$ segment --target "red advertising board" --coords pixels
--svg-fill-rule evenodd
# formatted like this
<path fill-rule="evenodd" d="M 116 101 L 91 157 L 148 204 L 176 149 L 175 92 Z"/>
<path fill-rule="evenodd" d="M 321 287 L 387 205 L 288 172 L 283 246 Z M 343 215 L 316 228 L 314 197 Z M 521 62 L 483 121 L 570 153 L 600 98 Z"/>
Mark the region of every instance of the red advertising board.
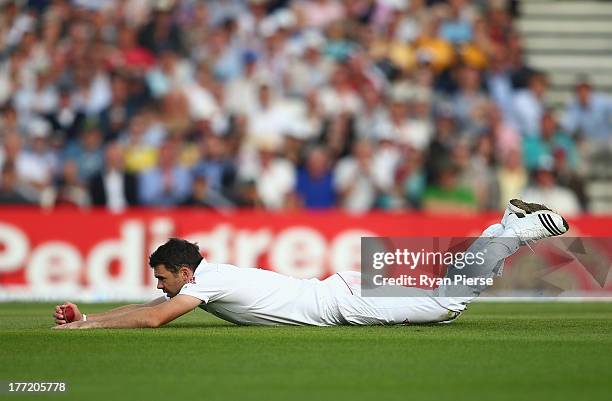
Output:
<path fill-rule="evenodd" d="M 478 236 L 482 230 L 500 218 L 497 214 L 442 216 L 417 213 L 372 213 L 364 215 L 353 215 L 337 211 L 288 213 L 240 211 L 225 214 L 197 209 L 157 210 L 132 210 L 122 214 L 112 214 L 102 210 L 81 211 L 69 209 L 50 212 L 36 209 L 2 208 L 0 214 L 0 299 L 56 299 L 65 298 L 93 300 L 118 299 L 142 299 L 156 294 L 151 272 L 147 264 L 148 254 L 170 236 L 182 237 L 198 243 L 207 261 L 237 264 L 242 267 L 260 267 L 303 278 L 323 278 L 338 271 L 360 268 L 360 237 L 367 236 Z M 585 216 L 571 221 L 572 236 L 607 236 L 612 225 L 612 217 Z"/>

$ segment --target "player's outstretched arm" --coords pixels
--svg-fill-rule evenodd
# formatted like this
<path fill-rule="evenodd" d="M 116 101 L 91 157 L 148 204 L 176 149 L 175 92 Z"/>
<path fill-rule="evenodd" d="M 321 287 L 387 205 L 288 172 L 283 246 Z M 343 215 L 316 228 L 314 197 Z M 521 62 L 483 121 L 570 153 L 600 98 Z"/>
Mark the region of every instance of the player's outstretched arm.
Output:
<path fill-rule="evenodd" d="M 202 301 L 194 297 L 186 295 L 178 295 L 170 300 L 150 307 L 132 309 L 122 314 L 111 316 L 93 321 L 81 321 L 55 326 L 54 329 L 79 329 L 102 328 L 154 328 L 159 327 L 181 316 L 197 307 Z"/>
<path fill-rule="evenodd" d="M 120 315 L 139 308 L 155 306 L 166 301 L 166 298 L 162 296 L 144 304 L 134 304 L 126 305 L 104 312 L 93 314 L 87 314 L 87 321 L 94 321 Z M 55 306 L 54 316 L 56 325 L 66 324 L 67 322 L 64 315 L 64 308 L 67 306 L 71 306 L 75 313 L 74 321 L 79 321 L 83 320 L 83 315 L 76 304 L 68 302 L 63 303 L 65 304 Z"/>

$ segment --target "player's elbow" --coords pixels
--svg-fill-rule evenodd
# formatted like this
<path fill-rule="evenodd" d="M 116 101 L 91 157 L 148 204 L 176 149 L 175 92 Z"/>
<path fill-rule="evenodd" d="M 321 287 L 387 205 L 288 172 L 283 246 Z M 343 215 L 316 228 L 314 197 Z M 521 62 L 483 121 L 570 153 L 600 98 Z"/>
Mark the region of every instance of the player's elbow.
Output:
<path fill-rule="evenodd" d="M 150 328 L 157 328 L 161 326 L 162 324 L 161 320 L 159 319 L 154 318 L 150 318 L 146 320 L 146 322 L 145 327 Z"/>
<path fill-rule="evenodd" d="M 149 328 L 157 328 L 161 326 L 165 323 L 164 321 L 158 314 L 154 313 L 148 313 L 145 319 L 144 320 L 144 327 Z"/>

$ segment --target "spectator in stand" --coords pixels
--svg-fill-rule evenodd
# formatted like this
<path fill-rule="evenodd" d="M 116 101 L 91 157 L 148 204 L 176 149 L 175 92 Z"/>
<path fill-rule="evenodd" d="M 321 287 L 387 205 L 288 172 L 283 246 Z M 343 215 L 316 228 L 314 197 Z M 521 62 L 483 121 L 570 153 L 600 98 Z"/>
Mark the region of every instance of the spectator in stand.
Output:
<path fill-rule="evenodd" d="M 474 148 L 474 143 L 470 137 L 464 136 L 455 139 L 451 154 L 451 163 L 456 169 L 456 173 L 459 184 L 462 186 L 470 187 L 476 196 L 477 188 L 481 183 L 472 176 L 473 172 L 471 166 L 473 160 L 473 156 L 472 152 Z M 448 163 L 444 163 L 444 167 L 447 167 Z"/>
<path fill-rule="evenodd" d="M 355 43 L 351 39 L 348 34 L 347 27 L 345 23 L 339 21 L 333 23 L 326 29 L 327 35 L 327 42 L 323 50 L 325 55 L 332 60 L 339 62 L 346 62 L 357 50 Z"/>
<path fill-rule="evenodd" d="M 434 126 L 432 116 L 433 105 L 432 104 L 432 94 L 430 90 L 422 88 L 416 88 L 409 101 L 410 117 L 410 126 L 411 134 L 408 141 L 403 143 L 419 151 L 425 150 L 429 145 L 433 136 Z"/>
<path fill-rule="evenodd" d="M 139 42 L 143 44 L 148 50 L 157 55 L 165 49 L 172 48 L 182 53 L 183 51 L 181 37 L 182 33 L 173 16 L 173 2 L 158 2 L 154 10 L 151 18 L 139 33 Z"/>
<path fill-rule="evenodd" d="M 355 138 L 355 132 L 353 128 L 353 119 L 352 114 L 343 112 L 326 120 L 324 127 L 322 127 L 322 134 L 318 139 L 317 143 L 326 148 L 329 153 L 330 162 L 333 162 L 341 158 L 350 154 L 352 144 Z"/>
<path fill-rule="evenodd" d="M 579 76 L 575 86 L 575 92 L 573 97 L 567 104 L 563 121 L 563 127 L 565 131 L 571 135 L 581 135 L 588 139 L 601 143 L 610 143 L 612 139 L 612 96 L 602 93 L 594 92 L 591 84 L 589 80 L 586 76 Z"/>
<path fill-rule="evenodd" d="M 508 201 L 514 198 L 524 189 L 528 182 L 528 173 L 522 162 L 520 148 L 513 148 L 501 155 L 502 164 L 497 171 L 497 179 L 499 183 L 499 190 L 500 194 L 499 198 L 498 209 L 502 210 L 506 208 Z"/>
<path fill-rule="evenodd" d="M 128 88 L 127 81 L 123 76 L 116 75 L 111 80 L 111 97 L 110 104 L 100 112 L 99 117 L 100 127 L 103 133 L 105 141 L 112 141 L 117 139 L 120 132 L 126 128 L 135 110 L 131 106 L 128 101 Z"/>
<path fill-rule="evenodd" d="M 18 114 L 16 110 L 10 103 L 7 103 L 0 107 L 0 133 L 15 132 L 19 130 L 18 118 Z"/>
<path fill-rule="evenodd" d="M 186 3 L 184 1 L 180 8 L 180 14 L 176 16 L 177 26 L 177 30 L 182 37 L 181 41 L 189 54 L 189 49 L 195 49 L 201 40 L 209 35 L 211 30 L 213 29 L 208 2 L 198 2 Z"/>
<path fill-rule="evenodd" d="M 509 30 L 506 41 L 503 45 L 504 49 L 508 56 L 508 60 L 512 74 L 512 85 L 516 92 L 528 87 L 530 77 L 539 72 L 529 66 L 526 61 L 522 38 L 515 30 Z"/>
<path fill-rule="evenodd" d="M 333 116 L 344 113 L 352 114 L 356 114 L 360 112 L 362 108 L 362 103 L 361 98 L 352 83 L 350 77 L 347 67 L 341 64 L 337 64 L 330 77 L 329 85 L 322 88 L 319 92 L 319 102 L 326 116 Z"/>
<path fill-rule="evenodd" d="M 294 166 L 287 160 L 277 156 L 281 144 L 269 138 L 259 138 L 256 144 L 257 152 L 254 158 L 248 163 L 243 163 L 240 167 L 239 175 L 241 182 L 239 190 L 243 193 L 241 196 L 249 203 L 256 205 L 260 205 L 267 209 L 274 210 L 279 210 L 284 209 L 290 206 L 292 202 L 291 196 L 295 187 L 296 177 Z M 250 184 L 254 182 L 255 188 Z"/>
<path fill-rule="evenodd" d="M 363 112 L 355 116 L 355 130 L 358 138 L 374 140 L 376 139 L 376 129 L 385 122 L 387 114 L 387 108 L 385 105 L 383 94 L 373 88 L 369 88 L 363 92 L 364 109 Z"/>
<path fill-rule="evenodd" d="M 79 167 L 76 161 L 72 160 L 67 160 L 63 165 L 61 175 L 58 179 L 54 189 L 45 192 L 42 196 L 41 204 L 47 208 L 58 206 L 66 207 L 87 208 L 91 205 L 91 201 L 86 187 L 79 175 Z"/>
<path fill-rule="evenodd" d="M 474 68 L 466 65 L 459 68 L 457 82 L 458 86 L 458 90 L 452 97 L 452 107 L 460 129 L 464 132 L 473 136 L 479 134 L 482 129 L 482 118 L 485 114 L 485 109 L 488 105 L 488 101 L 481 84 L 480 72 Z"/>
<path fill-rule="evenodd" d="M 188 169 L 180 165 L 178 161 L 180 149 L 178 144 L 174 141 L 168 140 L 161 145 L 157 164 L 155 168 L 141 173 L 139 181 L 139 199 L 144 205 L 169 207 L 178 205 L 185 201 L 191 192 L 192 182 L 192 177 Z"/>
<path fill-rule="evenodd" d="M 258 193 L 257 184 L 253 180 L 238 182 L 236 192 L 238 205 L 243 208 L 258 209 L 262 209 L 265 207 L 261 198 Z"/>
<path fill-rule="evenodd" d="M 261 82 L 258 89 L 258 93 L 257 104 L 251 109 L 251 113 L 248 116 L 247 136 L 246 140 L 250 142 L 256 142 L 261 138 L 269 137 L 271 141 L 282 142 L 282 136 L 289 128 L 292 116 L 284 108 L 284 101 L 273 93 L 273 89 L 269 83 L 265 82 Z"/>
<path fill-rule="evenodd" d="M 391 98 L 388 107 L 388 114 L 377 128 L 379 138 L 388 135 L 396 141 L 402 143 L 411 144 L 415 147 L 422 147 L 428 142 L 428 138 L 418 138 L 414 137 L 411 128 L 408 100 L 410 95 L 401 91 L 397 91 L 391 94 Z"/>
<path fill-rule="evenodd" d="M 439 17 L 432 14 L 427 16 L 427 21 L 423 23 L 421 33 L 415 42 L 417 58 L 420 62 L 430 64 L 437 73 L 442 72 L 451 66 L 455 61 L 455 53 L 452 44 L 440 36 L 439 31 L 441 22 Z"/>
<path fill-rule="evenodd" d="M 183 91 L 177 88 L 165 95 L 161 100 L 161 107 L 159 116 L 161 123 L 170 135 L 173 135 L 182 138 L 188 134 L 194 123 L 185 117 L 189 115 L 189 103 Z"/>
<path fill-rule="evenodd" d="M 580 171 L 574 168 L 570 167 L 566 153 L 562 148 L 558 148 L 553 152 L 554 164 L 554 169 L 556 173 L 557 182 L 560 186 L 568 188 L 575 194 L 583 210 L 588 210 L 589 204 L 589 200 L 587 196 L 585 179 Z"/>
<path fill-rule="evenodd" d="M 572 138 L 564 132 L 560 131 L 553 110 L 546 110 L 542 117 L 541 123 L 540 136 L 529 136 L 524 138 L 523 143 L 523 154 L 525 166 L 531 170 L 535 170 L 539 165 L 541 160 L 546 159 L 552 160 L 555 151 L 559 149 L 564 152 L 566 162 L 568 167 L 575 170 L 579 164 L 577 148 Z"/>
<path fill-rule="evenodd" d="M 497 1 L 493 0 L 488 2 L 488 6 L 486 10 L 485 17 L 489 23 L 487 29 L 491 40 L 499 45 L 505 46 L 511 40 L 510 38 L 516 30 L 513 26 L 511 15 L 508 8 L 508 2 L 504 1 Z"/>
<path fill-rule="evenodd" d="M 154 98 L 162 97 L 169 93 L 172 88 L 180 88 L 191 83 L 191 77 L 193 73 L 191 69 L 191 64 L 185 59 L 181 59 L 175 51 L 171 48 L 164 48 L 159 51 L 157 64 L 147 72 L 146 79 L 149 90 Z"/>
<path fill-rule="evenodd" d="M 14 103 L 17 110 L 23 123 L 26 124 L 28 120 L 34 116 L 49 114 L 58 107 L 58 95 L 57 90 L 52 80 L 52 76 L 50 71 L 41 71 L 36 74 L 35 83 L 33 86 L 24 85 L 14 94 Z"/>
<path fill-rule="evenodd" d="M 422 198 L 427 185 L 425 171 L 423 167 L 423 156 L 422 152 L 409 148 L 407 154 L 405 154 L 396 171 L 394 194 L 398 199 L 392 199 L 393 204 L 388 206 L 397 208 L 404 207 L 408 207 L 418 209 L 422 208 Z"/>
<path fill-rule="evenodd" d="M 130 71 L 145 71 L 152 67 L 155 61 L 154 55 L 147 49 L 140 44 L 137 39 L 137 34 L 132 26 L 126 24 L 122 24 L 116 28 L 117 34 L 117 44 L 113 51 L 112 57 L 110 61 L 118 68 L 124 68 Z"/>
<path fill-rule="evenodd" d="M 427 187 L 423 196 L 423 207 L 425 211 L 436 213 L 470 213 L 477 210 L 477 199 L 472 189 L 459 183 L 457 171 L 457 167 L 449 163 L 440 172 L 434 185 Z"/>
<path fill-rule="evenodd" d="M 207 119 L 211 120 L 221 113 L 220 106 L 217 102 L 213 94 L 213 90 L 214 79 L 207 64 L 202 63 L 197 69 L 195 81 L 183 85 L 185 95 L 189 104 L 189 112 L 192 119 L 195 120 Z M 245 96 L 242 101 L 246 102 L 249 97 Z"/>
<path fill-rule="evenodd" d="M 401 162 L 402 156 L 402 147 L 390 133 L 382 133 L 375 148 L 373 159 L 373 171 L 379 189 L 382 193 L 381 198 L 385 199 L 392 194 L 395 186 L 395 173 Z"/>
<path fill-rule="evenodd" d="M 313 28 L 323 28 L 333 22 L 342 20 L 345 15 L 345 10 L 344 5 L 340 2 L 332 0 L 321 0 L 307 1 L 301 0 L 296 2 L 295 9 L 298 15 L 298 17 L 304 27 Z"/>
<path fill-rule="evenodd" d="M 491 98 L 502 112 L 507 121 L 512 116 L 513 106 L 513 100 L 514 90 L 512 82 L 512 73 L 510 63 L 508 59 L 507 49 L 500 46 L 496 46 L 493 51 L 489 60 L 490 64 L 488 70 L 485 74 L 486 85 Z"/>
<path fill-rule="evenodd" d="M 535 72 L 529 78 L 528 83 L 528 87 L 516 93 L 513 99 L 513 121 L 518 130 L 524 137 L 531 136 L 539 136 L 540 132 L 541 120 L 545 110 L 544 98 L 547 90 L 548 84 L 547 78 L 542 72 Z"/>
<path fill-rule="evenodd" d="M 10 131 L 3 133 L 2 142 L 2 146 L 0 149 L 0 164 L 4 164 L 6 162 L 11 162 L 15 164 L 11 167 L 18 171 L 19 169 L 18 165 L 20 164 L 24 153 L 23 148 L 23 142 L 21 137 L 18 132 L 14 131 Z"/>
<path fill-rule="evenodd" d="M 425 0 L 412 0 L 408 2 L 391 2 L 390 6 L 394 9 L 393 11 L 400 14 L 400 20 L 399 25 L 396 31 L 396 36 L 398 40 L 401 40 L 412 44 L 418 37 L 422 29 L 423 24 L 431 11 L 427 6 Z"/>
<path fill-rule="evenodd" d="M 259 91 L 261 82 L 265 79 L 265 72 L 260 70 L 258 66 L 258 60 L 259 56 L 254 50 L 248 50 L 242 56 L 243 70 L 241 75 L 230 81 L 225 85 L 224 89 L 226 93 L 226 104 L 224 105 L 231 113 L 247 115 L 253 112 L 258 102 Z M 198 71 L 198 84 L 205 86 L 204 82 L 210 82 L 213 78 L 209 70 L 208 66 L 202 66 Z"/>
<path fill-rule="evenodd" d="M 321 49 L 325 43 L 325 38 L 320 34 L 315 31 L 310 31 L 304 34 L 304 47 L 299 57 L 291 58 L 287 67 L 287 74 L 288 86 L 287 91 L 289 96 L 305 96 L 310 92 L 326 84 L 333 69 L 334 63 L 331 59 L 324 57 L 321 52 Z"/>
<path fill-rule="evenodd" d="M 93 176 L 89 182 L 89 192 L 92 203 L 92 205 L 97 206 L 104 207 L 113 212 L 121 212 L 130 206 L 134 206 L 138 204 L 138 177 L 134 174 L 125 171 L 123 150 L 118 143 L 110 143 L 107 147 L 105 153 L 105 163 L 103 171 Z"/>
<path fill-rule="evenodd" d="M 39 201 L 40 191 L 44 188 L 44 184 L 49 177 L 49 172 L 44 170 L 44 166 L 32 162 L 33 160 L 23 148 L 23 141 L 18 133 L 14 132 L 9 132 L 4 135 L 3 147 L 0 150 L 0 166 L 10 162 L 9 171 L 9 175 L 14 173 L 16 175 L 17 185 L 20 193 L 27 197 L 30 201 L 34 203 Z"/>
<path fill-rule="evenodd" d="M 314 147 L 307 153 L 305 165 L 297 171 L 296 193 L 299 203 L 304 207 L 311 209 L 323 209 L 335 207 L 337 197 L 333 182 L 333 175 L 329 155 L 326 149 L 322 147 Z"/>
<path fill-rule="evenodd" d="M 373 173 L 373 149 L 371 143 L 367 140 L 363 139 L 356 142 L 353 146 L 353 150 L 351 155 L 341 159 L 337 164 L 334 171 L 334 182 L 335 190 L 338 195 L 339 202 L 339 206 L 347 210 L 354 212 L 366 212 L 373 208 L 377 200 L 378 194 L 378 190 L 375 177 Z"/>
<path fill-rule="evenodd" d="M 475 140 L 474 149 L 468 168 L 467 173 L 471 178 L 471 183 L 478 201 L 478 210 L 496 210 L 499 203 L 499 185 L 494 168 L 497 160 L 493 143 L 493 138 L 491 134 L 482 134 Z"/>
<path fill-rule="evenodd" d="M 94 175 L 106 175 L 104 145 L 119 140 L 125 151 L 125 169 L 144 178 L 156 172 L 167 181 L 152 179 L 147 199 L 146 205 L 179 205 L 193 192 L 198 194 L 188 202 L 197 203 L 215 191 L 243 207 L 287 208 L 295 204 L 296 171 L 300 171 L 305 206 L 355 208 L 352 191 L 336 196 L 326 180 L 309 174 L 307 150 L 319 146 L 327 148 L 322 178 L 349 169 L 354 144 L 364 138 L 372 143 L 371 178 L 376 187 L 376 202 L 356 209 L 420 207 L 425 180 L 431 185 L 454 157 L 462 164 L 451 187 L 474 186 L 473 171 L 483 184 L 500 175 L 498 168 L 518 186 L 520 174 L 510 168 L 513 153 L 539 139 L 540 117 L 544 111 L 545 79 L 526 64 L 522 42 L 507 1 L 427 0 L 295 0 L 291 1 L 209 0 L 128 1 L 108 0 L 102 2 L 22 1 L 0 6 L 0 160 L 13 159 L 19 185 L 40 191 L 43 205 L 58 203 L 87 206 L 88 200 L 83 185 Z M 562 120 L 567 134 L 583 136 L 587 151 L 610 137 L 609 109 L 582 77 Z M 589 156 L 574 161 L 573 151 L 553 145 L 546 153 L 555 155 L 558 180 L 581 194 L 580 173 L 588 169 Z M 171 188 L 178 184 L 160 172 L 165 144 L 171 142 L 177 153 L 167 171 L 185 170 L 181 194 Z M 24 171 L 41 171 L 41 160 L 61 159 L 65 165 L 46 168 L 44 180 L 25 178 Z M 48 120 L 53 129 L 46 135 L 34 135 L 29 124 L 41 118 Z M 490 208 L 495 199 L 477 187 L 478 209 Z"/>
<path fill-rule="evenodd" d="M 554 161 L 550 158 L 545 158 L 540 161 L 535 173 L 533 181 L 522 193 L 520 198 L 528 202 L 541 202 L 559 213 L 566 215 L 574 215 L 581 212 L 581 208 L 578 200 L 575 194 L 567 188 L 559 186 L 557 183 L 554 170 Z"/>
<path fill-rule="evenodd" d="M 205 57 L 213 60 L 212 69 L 215 77 L 223 82 L 231 81 L 240 75 L 242 71 L 242 54 L 243 50 L 240 43 L 235 38 L 235 33 L 236 25 L 235 21 L 231 16 L 227 16 L 218 26 L 216 29 L 212 31 L 206 44 Z M 260 33 L 260 41 L 265 40 L 265 34 L 263 30 Z"/>
<path fill-rule="evenodd" d="M 466 136 L 456 141 L 451 155 L 453 164 L 456 169 L 457 180 L 460 187 L 469 188 L 476 200 L 478 210 L 489 210 L 497 208 L 498 196 L 498 186 L 496 177 L 491 167 L 496 162 L 493 150 L 492 137 L 486 133 L 472 140 Z"/>
<path fill-rule="evenodd" d="M 444 10 L 447 16 L 442 22 L 440 28 L 440 36 L 455 45 L 471 42 L 473 35 L 473 22 L 475 11 L 469 6 L 469 2 L 462 0 L 450 0 L 448 10 Z"/>
<path fill-rule="evenodd" d="M 132 118 L 126 131 L 123 132 L 119 140 L 124 149 L 125 164 L 127 171 L 137 173 L 153 168 L 157 160 L 157 150 L 158 142 L 166 134 L 162 132 L 159 139 L 154 131 L 150 130 L 146 115 L 139 113 Z"/>
<path fill-rule="evenodd" d="M 304 106 L 301 115 L 294 120 L 289 133 L 294 133 L 299 132 L 301 138 L 305 140 L 314 140 L 320 137 L 324 129 L 324 124 L 325 124 L 323 112 L 321 106 L 317 101 L 318 95 L 316 91 L 313 91 L 306 94 L 304 101 Z"/>
<path fill-rule="evenodd" d="M 383 34 L 374 36 L 368 50 L 371 56 L 376 61 L 387 67 L 393 68 L 399 72 L 409 71 L 414 68 L 416 62 L 416 58 L 414 50 L 408 41 L 402 38 L 400 32 L 403 14 L 400 9 L 392 9 L 390 20 L 383 29 Z"/>
<path fill-rule="evenodd" d="M 70 144 L 66 149 L 64 155 L 64 160 L 71 160 L 75 162 L 78 168 L 78 173 L 81 180 L 86 183 L 92 177 L 103 169 L 104 163 L 104 157 L 102 133 L 94 121 L 88 121 L 89 125 L 81 134 L 78 142 Z"/>
<path fill-rule="evenodd" d="M 511 124 L 504 120 L 504 115 L 499 107 L 491 101 L 485 111 L 486 125 L 485 130 L 491 132 L 493 136 L 493 141 L 496 154 L 503 158 L 508 152 L 520 149 L 522 138 L 516 129 Z"/>
<path fill-rule="evenodd" d="M 56 154 L 51 148 L 51 128 L 48 122 L 40 118 L 30 120 L 28 128 L 29 134 L 29 147 L 25 149 L 19 162 L 20 174 L 25 182 L 33 189 L 39 193 L 47 188 L 51 184 L 53 179 L 59 168 L 59 159 Z"/>
<path fill-rule="evenodd" d="M 20 186 L 17 176 L 15 165 L 13 161 L 5 161 L 2 166 L 1 170 L 0 185 L 0 205 L 25 205 L 32 204 L 32 202 L 26 195 L 24 190 Z"/>
<path fill-rule="evenodd" d="M 234 189 L 237 172 L 229 154 L 229 145 L 227 140 L 214 134 L 208 134 L 201 139 L 199 144 L 200 158 L 193 170 L 196 176 L 205 178 L 207 188 L 224 196 L 231 196 Z"/>
<path fill-rule="evenodd" d="M 199 173 L 194 174 L 191 195 L 183 202 L 182 206 L 194 206 L 215 209 L 222 209 L 226 210 L 234 208 L 234 204 L 229 200 L 209 186 L 206 175 Z"/>
<path fill-rule="evenodd" d="M 48 112 L 45 116 L 51 124 L 53 130 L 62 136 L 62 141 L 67 142 L 76 141 L 83 127 L 86 117 L 84 113 L 76 107 L 72 100 L 71 91 L 67 88 L 60 88 L 57 108 Z"/>
<path fill-rule="evenodd" d="M 434 136 L 427 150 L 425 164 L 426 176 L 433 181 L 433 177 L 437 177 L 440 171 L 450 160 L 453 146 L 456 140 L 457 126 L 451 107 L 442 107 L 436 112 Z"/>

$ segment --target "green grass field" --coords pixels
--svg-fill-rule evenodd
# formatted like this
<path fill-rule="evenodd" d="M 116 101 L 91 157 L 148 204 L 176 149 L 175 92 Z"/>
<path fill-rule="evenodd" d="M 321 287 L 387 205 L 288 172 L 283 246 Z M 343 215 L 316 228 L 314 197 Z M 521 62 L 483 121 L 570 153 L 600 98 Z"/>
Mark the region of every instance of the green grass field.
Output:
<path fill-rule="evenodd" d="M 103 400 L 309 400 L 479 400 L 609 400 L 612 389 L 612 303 L 565 304 L 559 303 L 473 304 L 461 318 L 447 325 L 379 327 L 239 327 L 222 322 L 202 311 L 196 311 L 161 329 L 52 331 L 52 304 L 12 304 L 0 304 L 0 381 L 66 381 L 69 386 L 68 394 L 26 395 L 0 395 L 2 399 Z M 91 312 L 107 309 L 113 305 L 82 305 L 82 311 Z"/>

